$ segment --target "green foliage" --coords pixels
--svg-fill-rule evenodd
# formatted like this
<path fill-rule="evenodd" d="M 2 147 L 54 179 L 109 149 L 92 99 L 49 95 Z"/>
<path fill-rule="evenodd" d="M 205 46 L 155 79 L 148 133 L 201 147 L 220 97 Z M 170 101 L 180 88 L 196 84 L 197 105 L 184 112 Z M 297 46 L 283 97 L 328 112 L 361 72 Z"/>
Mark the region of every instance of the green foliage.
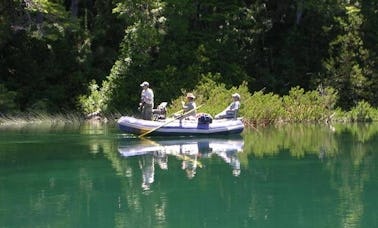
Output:
<path fill-rule="evenodd" d="M 36 113 L 48 113 L 49 109 L 50 103 L 48 99 L 44 98 L 44 99 L 39 100 L 34 103 L 28 108 L 27 112 Z"/>
<path fill-rule="evenodd" d="M 256 92 L 251 96 L 246 98 L 244 102 L 245 109 L 243 113 L 245 118 L 260 125 L 283 122 L 317 122 L 327 120 L 333 113 L 333 108 L 337 98 L 337 95 L 332 88 L 327 88 L 321 93 L 318 91 L 311 91 L 305 92 L 303 88 L 295 87 L 290 90 L 289 95 L 281 97 L 276 94 L 270 93 L 264 94 L 262 91 Z"/>
<path fill-rule="evenodd" d="M 373 120 L 373 116 L 375 111 L 373 111 L 373 109 L 370 104 L 365 101 L 361 101 L 356 105 L 358 106 L 353 107 L 347 114 L 347 115 L 350 119 L 350 121 L 355 122 L 369 122 Z"/>
<path fill-rule="evenodd" d="M 214 81 L 220 78 L 219 74 L 213 74 L 202 75 L 202 79 L 193 91 L 182 90 L 182 95 L 177 98 L 172 100 L 168 110 L 170 115 L 181 110 L 181 101 L 185 101 L 186 92 L 193 92 L 196 97 L 196 102 L 197 106 L 202 105 L 198 112 L 208 113 L 214 116 L 228 106 L 232 100 L 231 95 L 236 92 L 241 95 L 241 107 L 240 114 L 248 124 L 257 125 L 265 125 L 284 122 L 296 123 L 301 122 L 308 122 L 315 123 L 319 122 L 346 121 L 354 121 L 363 122 L 370 121 L 377 117 L 378 111 L 370 106 L 367 102 L 360 102 L 357 106 L 347 113 L 339 109 L 334 109 L 337 98 L 337 92 L 332 88 L 328 87 L 323 89 L 320 86 L 318 90 L 304 92 L 304 88 L 294 87 L 290 90 L 289 94 L 282 97 L 276 94 L 270 93 L 265 94 L 261 90 L 251 95 L 248 91 L 248 84 L 244 83 L 237 87 L 226 88 L 225 84 Z"/>
<path fill-rule="evenodd" d="M 121 109 L 125 110 L 138 103 L 139 90 L 137 90 L 139 84 L 145 80 L 149 80 L 149 77 L 139 78 L 135 76 L 145 76 L 143 72 L 148 72 L 144 66 L 148 65 L 153 59 L 154 52 L 159 46 L 161 37 L 164 33 L 164 27 L 165 19 L 162 15 L 164 8 L 164 4 L 159 1 L 128 1 L 130 2 L 119 1 L 114 11 L 121 16 L 127 14 L 128 26 L 125 31 L 125 35 L 121 43 L 120 54 L 117 60 L 113 66 L 110 73 L 104 81 L 99 91 L 90 89 L 90 92 L 100 93 L 103 99 L 93 99 L 86 101 L 85 97 L 80 99 L 81 106 L 85 109 L 87 103 L 94 102 L 102 102 L 97 104 L 92 105 L 105 113 Z M 87 98 L 92 97 L 97 97 L 96 93 L 93 95 L 89 94 Z"/>
<path fill-rule="evenodd" d="M 246 97 L 243 103 L 243 111 L 245 119 L 247 119 L 260 125 L 264 125 L 269 124 L 280 121 L 282 118 L 284 111 L 282 103 L 282 98 L 277 95 L 270 93 L 264 94 L 263 91 L 257 91 L 252 96 Z"/>
<path fill-rule="evenodd" d="M 327 88 L 325 93 L 321 94 L 317 91 L 311 91 L 305 92 L 303 88 L 295 87 L 289 91 L 289 95 L 283 96 L 283 104 L 285 108 L 285 116 L 286 120 L 291 121 L 297 122 L 310 121 L 317 121 L 326 120 L 330 114 L 336 101 L 337 96 L 333 89 Z"/>
<path fill-rule="evenodd" d="M 84 114 L 88 114 L 96 112 L 100 112 L 104 110 L 106 110 L 104 99 L 106 99 L 106 97 L 99 91 L 99 87 L 95 81 L 92 81 L 89 86 L 89 95 L 82 95 L 78 97 L 79 101 L 78 101 Z"/>
<path fill-rule="evenodd" d="M 13 91 L 8 91 L 3 84 L 0 84 L 0 114 L 6 114 L 11 113 L 17 110 L 17 105 L 15 101 L 15 100 L 17 93 Z"/>
<path fill-rule="evenodd" d="M 76 21 L 74 21 L 70 17 L 69 12 L 67 12 L 62 4 L 53 1 L 43 0 L 37 0 L 33 1 L 30 1 L 23 10 L 29 19 L 28 24 L 22 26 L 28 26 L 30 36 L 37 39 L 55 41 L 65 36 L 67 31 L 75 31 L 80 29 Z"/>
<path fill-rule="evenodd" d="M 330 58 L 323 62 L 327 73 L 326 83 L 336 89 L 340 95 L 338 103 L 339 106 L 347 110 L 356 105 L 361 100 L 367 100 L 373 97 L 372 94 L 375 92 L 371 90 L 371 85 L 372 81 L 369 80 L 373 73 L 372 67 L 369 62 L 368 64 L 369 52 L 364 46 L 363 39 L 360 30 L 364 19 L 360 12 L 360 9 L 355 6 L 345 6 L 345 12 L 346 16 L 341 16 L 335 17 L 340 32 L 330 44 Z"/>
<path fill-rule="evenodd" d="M 39 1 L 5 1 L 0 10 L 0 34 L 0 47 L 1 51 L 0 66 L 0 82 L 10 89 L 18 92 L 15 101 L 22 111 L 41 109 L 52 113 L 76 109 L 77 96 L 86 92 L 85 84 L 93 78 L 101 82 L 115 61 L 116 50 L 119 46 L 119 34 L 123 32 L 123 28 L 116 27 L 120 24 L 111 13 L 112 5 L 111 1 L 104 3 L 100 1 L 78 1 L 77 12 L 71 7 L 71 1 L 37 0 Z M 99 25 L 101 20 L 107 20 L 103 24 Z"/>
<path fill-rule="evenodd" d="M 320 84 L 333 87 L 337 93 L 337 106 L 349 110 L 363 100 L 376 107 L 377 103 L 378 76 L 377 71 L 377 24 L 376 3 L 365 0 L 354 3 L 343 1 L 251 1 L 181 1 L 153 0 L 77 1 L 47 0 L 25 1 L 5 1 L 0 8 L 0 84 L 4 84 L 6 88 L 18 92 L 13 101 L 22 111 L 37 109 L 52 112 L 81 108 L 87 112 L 99 109 L 103 112 L 134 112 L 139 102 L 140 83 L 145 80 L 149 81 L 155 93 L 155 103 L 175 99 L 187 91 L 193 91 L 199 94 L 198 103 L 211 102 L 215 107 L 203 106 L 200 111 L 207 111 L 215 114 L 230 103 L 230 93 L 248 88 L 242 96 L 242 115 L 263 122 L 290 121 L 318 121 L 325 118 L 343 116 L 343 111 L 338 112 L 332 96 L 318 96 L 313 90 Z M 288 94 L 291 89 L 297 87 L 304 89 L 289 96 L 286 106 L 282 105 L 280 96 Z M 203 81 L 203 75 L 210 75 L 216 85 L 205 83 L 199 86 Z M 97 81 L 98 89 L 90 88 L 93 80 Z M 291 107 L 296 101 L 305 107 Z M 265 93 L 255 92 L 264 88 Z"/>

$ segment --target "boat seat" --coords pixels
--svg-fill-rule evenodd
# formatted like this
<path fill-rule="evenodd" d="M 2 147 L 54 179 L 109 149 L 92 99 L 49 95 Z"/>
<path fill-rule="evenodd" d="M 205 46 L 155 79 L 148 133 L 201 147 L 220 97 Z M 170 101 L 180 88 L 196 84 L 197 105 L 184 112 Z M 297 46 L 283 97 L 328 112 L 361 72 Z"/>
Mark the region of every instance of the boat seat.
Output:
<path fill-rule="evenodd" d="M 167 103 L 168 102 L 164 102 L 160 103 L 158 107 L 156 108 L 158 109 L 153 109 L 153 120 L 166 119 L 167 107 L 166 109 Z"/>

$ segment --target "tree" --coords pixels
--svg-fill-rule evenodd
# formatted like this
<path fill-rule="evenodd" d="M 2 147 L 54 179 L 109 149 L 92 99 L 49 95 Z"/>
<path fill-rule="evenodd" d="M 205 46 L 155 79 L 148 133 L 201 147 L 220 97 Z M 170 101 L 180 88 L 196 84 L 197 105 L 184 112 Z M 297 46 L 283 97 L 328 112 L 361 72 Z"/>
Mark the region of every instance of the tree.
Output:
<path fill-rule="evenodd" d="M 119 56 L 112 68 L 110 73 L 99 88 L 99 93 L 102 98 L 101 105 L 94 105 L 94 107 L 99 107 L 100 110 L 87 110 L 87 112 L 93 112 L 97 111 L 106 112 L 118 110 L 122 107 L 131 107 L 139 102 L 135 92 L 139 90 L 139 85 L 141 81 L 146 80 L 153 81 L 153 75 L 149 75 L 148 67 L 150 62 L 154 60 L 154 54 L 158 51 L 161 37 L 164 33 L 164 29 L 165 17 L 163 16 L 164 6 L 160 1 L 148 0 L 150 1 L 134 0 L 127 1 L 119 1 L 114 11 L 122 17 L 125 17 L 126 23 L 125 35 L 121 43 Z M 81 106 L 87 99 L 97 101 L 91 97 L 97 94 L 97 92 L 81 97 Z M 91 88 L 97 88 L 92 82 Z"/>
<path fill-rule="evenodd" d="M 373 72 L 372 67 L 369 61 L 370 54 L 364 45 L 361 32 L 361 27 L 363 20 L 359 6 L 350 5 L 345 7 L 345 15 L 341 15 L 335 18 L 339 29 L 340 29 L 339 34 L 330 44 L 329 51 L 329 58 L 323 62 L 326 70 L 326 76 L 325 80 L 326 84 L 334 88 L 338 91 L 340 98 L 337 105 L 347 110 L 348 109 L 356 105 L 361 100 L 368 100 L 372 95 L 372 91 L 370 89 L 372 81 L 370 79 Z"/>

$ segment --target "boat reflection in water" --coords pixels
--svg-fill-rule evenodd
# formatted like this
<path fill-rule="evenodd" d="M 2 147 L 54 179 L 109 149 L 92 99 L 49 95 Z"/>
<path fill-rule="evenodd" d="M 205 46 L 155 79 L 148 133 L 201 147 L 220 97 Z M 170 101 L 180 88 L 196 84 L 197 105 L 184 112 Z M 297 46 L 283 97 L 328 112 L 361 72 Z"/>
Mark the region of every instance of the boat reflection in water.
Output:
<path fill-rule="evenodd" d="M 240 162 L 237 154 L 243 151 L 244 141 L 242 137 L 232 138 L 191 138 L 169 139 L 156 139 L 152 140 L 148 139 L 144 139 L 135 141 L 127 141 L 121 142 L 118 148 L 119 153 L 124 157 L 140 156 L 139 166 L 142 171 L 142 185 L 143 189 L 149 189 L 150 185 L 154 182 L 155 166 L 156 164 L 160 169 L 167 170 L 168 168 L 168 157 L 174 157 L 181 160 L 181 169 L 185 171 L 188 178 L 192 178 L 196 176 L 197 168 L 203 168 L 204 166 L 202 162 L 207 159 L 217 156 L 221 158 L 232 167 L 232 172 L 234 176 L 240 176 Z"/>

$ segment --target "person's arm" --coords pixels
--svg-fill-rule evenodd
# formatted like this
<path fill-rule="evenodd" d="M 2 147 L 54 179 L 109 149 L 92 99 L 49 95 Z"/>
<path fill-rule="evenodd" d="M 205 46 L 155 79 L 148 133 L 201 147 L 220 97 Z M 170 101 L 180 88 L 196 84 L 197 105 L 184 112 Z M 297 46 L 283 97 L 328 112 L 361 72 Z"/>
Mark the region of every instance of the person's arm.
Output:
<path fill-rule="evenodd" d="M 188 107 L 183 100 L 182 102 L 181 100 L 183 112 L 186 112 L 188 108 Z"/>
<path fill-rule="evenodd" d="M 141 111 L 142 110 L 145 103 L 145 94 L 144 96 L 145 92 L 143 89 L 141 93 L 140 101 L 138 109 L 139 110 Z"/>
<path fill-rule="evenodd" d="M 238 102 L 231 102 L 233 103 L 229 106 L 229 110 L 230 110 L 234 111 L 239 109 L 240 105 L 240 103 Z"/>
<path fill-rule="evenodd" d="M 228 111 L 233 110 L 233 105 L 234 103 L 233 102 L 225 108 L 221 113 L 226 113 Z"/>

